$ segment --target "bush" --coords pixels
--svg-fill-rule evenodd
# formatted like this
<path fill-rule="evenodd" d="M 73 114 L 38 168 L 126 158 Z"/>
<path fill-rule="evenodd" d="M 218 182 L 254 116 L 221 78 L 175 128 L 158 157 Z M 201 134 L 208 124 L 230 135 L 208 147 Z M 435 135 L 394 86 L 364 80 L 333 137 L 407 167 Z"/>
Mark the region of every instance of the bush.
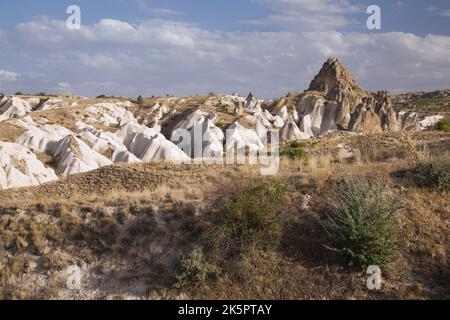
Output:
<path fill-rule="evenodd" d="M 174 288 L 180 288 L 190 286 L 198 286 L 206 283 L 207 279 L 215 277 L 216 279 L 220 272 L 219 268 L 213 265 L 206 261 L 204 254 L 202 250 L 196 247 L 188 256 L 183 256 L 181 259 L 178 272 L 175 276 L 174 283 Z"/>
<path fill-rule="evenodd" d="M 285 183 L 279 180 L 271 179 L 255 179 L 233 189 L 223 202 L 223 208 L 218 217 L 217 228 L 214 233 L 212 241 L 223 257 L 228 258 L 245 254 L 252 248 L 266 250 L 272 249 L 278 245 L 282 234 L 282 222 L 280 218 L 280 212 L 279 208 L 287 188 Z"/>
<path fill-rule="evenodd" d="M 419 164 L 417 171 L 419 180 L 422 185 L 429 187 L 436 187 L 442 190 L 446 191 L 450 191 L 450 157 L 442 157 L 444 158 L 437 159 Z"/>
<path fill-rule="evenodd" d="M 436 126 L 437 130 L 442 131 L 448 133 L 450 132 L 450 122 L 448 120 L 444 119 L 438 122 Z"/>
<path fill-rule="evenodd" d="M 328 210 L 325 221 L 321 221 L 333 245 L 325 247 L 337 253 L 348 261 L 349 265 L 367 266 L 372 265 L 381 265 L 386 262 L 397 248 L 398 242 L 398 227 L 395 214 L 400 208 L 395 200 L 383 195 L 384 186 L 380 180 L 374 184 L 362 178 L 348 178 L 337 185 L 333 198 L 328 199 Z"/>
<path fill-rule="evenodd" d="M 144 97 L 143 99 L 142 95 L 139 95 L 137 98 L 137 104 L 142 105 L 144 104 Z"/>
<path fill-rule="evenodd" d="M 298 160 L 307 159 L 306 153 L 303 146 L 298 142 L 291 142 L 289 145 L 280 147 L 280 156 L 289 158 L 291 160 Z"/>

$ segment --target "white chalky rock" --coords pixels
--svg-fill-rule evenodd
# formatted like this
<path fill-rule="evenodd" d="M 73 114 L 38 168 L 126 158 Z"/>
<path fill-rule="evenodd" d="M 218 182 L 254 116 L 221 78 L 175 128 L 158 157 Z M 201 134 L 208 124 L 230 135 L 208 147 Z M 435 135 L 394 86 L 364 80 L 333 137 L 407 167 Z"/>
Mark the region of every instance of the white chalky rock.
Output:
<path fill-rule="evenodd" d="M 165 160 L 173 162 L 179 162 L 190 161 L 190 159 L 183 151 L 170 141 L 165 138 L 162 134 L 153 129 L 146 127 L 135 122 L 129 122 L 119 130 L 116 134 L 127 148 L 127 149 L 140 159 L 144 161 L 161 161 Z"/>
<path fill-rule="evenodd" d="M 123 162 L 128 163 L 134 163 L 142 161 L 128 151 L 125 145 L 123 144 L 121 139 L 111 132 L 104 132 L 84 123 L 78 122 L 77 124 L 78 128 L 82 131 L 80 134 L 81 139 L 89 144 L 94 151 L 103 154 L 109 151 L 112 153 L 111 160 L 115 163 Z"/>
<path fill-rule="evenodd" d="M 280 140 L 284 142 L 285 141 L 293 141 L 302 140 L 310 138 L 310 137 L 307 133 L 301 132 L 301 131 L 295 122 L 291 119 L 289 119 L 286 123 L 281 130 L 280 135 Z"/>
<path fill-rule="evenodd" d="M 30 103 L 18 97 L 12 96 L 14 97 L 8 97 L 4 96 L 0 101 L 0 121 L 8 119 L 15 117 L 25 116 L 26 114 L 32 110 Z"/>
<path fill-rule="evenodd" d="M 62 173 L 64 176 L 68 176 L 72 174 L 90 171 L 103 166 L 112 165 L 111 161 L 105 157 L 91 149 L 88 145 L 74 135 L 70 135 L 54 143 L 50 143 L 55 151 L 53 155 L 55 160 L 57 161 L 57 165 L 58 171 Z"/>
<path fill-rule="evenodd" d="M 188 134 L 192 138 L 188 141 L 182 141 L 182 144 L 188 143 L 190 147 L 183 147 L 183 149 L 188 156 L 196 158 L 206 157 L 205 158 L 217 157 L 223 154 L 223 145 L 224 135 L 221 129 L 214 124 L 217 118 L 215 114 L 204 115 L 200 110 L 197 110 L 192 113 L 184 120 L 177 125 L 171 136 L 172 141 L 177 141 L 180 137 L 184 137 L 184 134 Z"/>
<path fill-rule="evenodd" d="M 250 129 L 245 128 L 237 122 L 235 122 L 227 128 L 226 137 L 226 147 L 227 151 L 231 150 L 235 148 L 239 149 L 247 147 L 251 150 L 259 150 L 264 148 L 264 145 L 256 132 Z"/>
<path fill-rule="evenodd" d="M 444 116 L 438 115 L 433 115 L 435 116 L 430 116 L 426 117 L 421 121 L 419 123 L 419 128 L 422 130 L 435 126 L 437 123 L 443 119 L 444 119 Z"/>
<path fill-rule="evenodd" d="M 95 117 L 97 121 L 101 122 L 108 126 L 115 125 L 121 126 L 131 121 L 134 121 L 135 119 L 132 113 L 124 108 L 131 106 L 131 102 L 120 102 L 116 103 L 100 103 L 85 109 Z"/>
<path fill-rule="evenodd" d="M 16 143 L 12 143 L 0 142 L 0 189 L 30 186 L 48 182 L 58 179 L 58 177 L 52 169 L 46 168 L 42 162 L 31 151 Z"/>

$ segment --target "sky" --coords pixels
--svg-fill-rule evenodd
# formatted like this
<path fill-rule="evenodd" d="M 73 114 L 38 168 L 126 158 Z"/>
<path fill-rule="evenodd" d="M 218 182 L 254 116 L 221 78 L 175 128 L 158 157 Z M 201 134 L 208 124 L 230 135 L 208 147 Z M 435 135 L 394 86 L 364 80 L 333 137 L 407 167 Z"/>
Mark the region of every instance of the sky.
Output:
<path fill-rule="evenodd" d="M 0 8 L 0 92 L 53 93 L 70 92 L 91 97 L 102 94 L 131 97 L 172 94 L 185 95 L 240 92 L 243 96 L 252 91 L 257 97 L 270 98 L 285 96 L 288 92 L 305 90 L 326 59 L 331 55 L 340 58 L 361 85 L 368 90 L 387 90 L 393 93 L 450 88 L 450 2 L 446 0 L 404 0 L 400 1 L 382 0 L 136 0 L 1 0 Z M 81 29 L 71 31 L 65 21 L 70 17 L 65 11 L 70 4 L 81 8 Z M 369 17 L 367 7 L 375 4 L 381 8 L 381 30 L 370 30 L 365 23 Z"/>

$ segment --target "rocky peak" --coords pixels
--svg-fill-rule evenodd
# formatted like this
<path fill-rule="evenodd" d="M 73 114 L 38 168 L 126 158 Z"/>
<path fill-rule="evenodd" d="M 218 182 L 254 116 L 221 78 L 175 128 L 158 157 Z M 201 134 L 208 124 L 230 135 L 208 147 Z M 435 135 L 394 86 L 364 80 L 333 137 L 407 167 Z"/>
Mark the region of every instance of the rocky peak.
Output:
<path fill-rule="evenodd" d="M 359 95 L 366 95 L 366 92 L 358 84 L 347 69 L 346 69 L 338 58 L 330 57 L 323 65 L 319 73 L 314 78 L 309 87 L 308 91 L 314 91 L 323 92 L 329 99 L 336 100 L 342 91 L 350 92 Z"/>

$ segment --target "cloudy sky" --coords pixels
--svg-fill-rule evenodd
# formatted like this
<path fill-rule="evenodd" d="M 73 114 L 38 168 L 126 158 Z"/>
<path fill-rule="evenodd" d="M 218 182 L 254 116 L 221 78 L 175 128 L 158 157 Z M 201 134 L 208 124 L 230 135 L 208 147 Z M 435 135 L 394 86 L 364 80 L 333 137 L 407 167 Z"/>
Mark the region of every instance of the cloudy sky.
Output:
<path fill-rule="evenodd" d="M 229 93 L 238 91 L 245 95 L 252 90 L 257 96 L 266 98 L 282 96 L 291 91 L 304 91 L 329 55 L 339 57 L 364 87 L 370 90 L 386 89 L 394 93 L 409 91 L 450 88 L 450 2 L 446 0 L 382 0 L 165 0 L 39 0 L 1 0 L 0 5 L 0 92 L 71 92 L 88 96 L 111 94 L 133 97 L 141 94 L 146 96 L 167 94 L 184 95 L 218 92 Z M 379 5 L 382 15 L 382 30 L 369 30 L 366 25 L 367 7 L 372 4 Z M 71 30 L 66 27 L 67 7 L 74 4 L 81 8 L 81 30 Z"/>

